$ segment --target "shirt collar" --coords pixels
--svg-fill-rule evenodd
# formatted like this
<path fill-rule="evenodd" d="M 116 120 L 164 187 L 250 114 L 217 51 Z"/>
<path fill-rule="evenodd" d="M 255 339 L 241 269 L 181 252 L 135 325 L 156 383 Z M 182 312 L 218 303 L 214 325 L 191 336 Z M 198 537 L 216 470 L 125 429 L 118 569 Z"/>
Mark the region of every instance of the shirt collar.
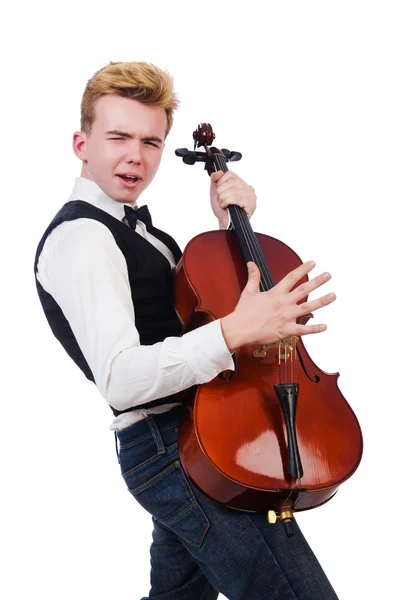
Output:
<path fill-rule="evenodd" d="M 71 195 L 67 201 L 72 201 L 81 200 L 89 203 L 108 213 L 117 219 L 121 220 L 125 217 L 124 206 L 126 205 L 131 206 L 131 204 L 119 202 L 114 200 L 104 193 L 94 181 L 81 177 L 76 177 L 74 187 Z"/>

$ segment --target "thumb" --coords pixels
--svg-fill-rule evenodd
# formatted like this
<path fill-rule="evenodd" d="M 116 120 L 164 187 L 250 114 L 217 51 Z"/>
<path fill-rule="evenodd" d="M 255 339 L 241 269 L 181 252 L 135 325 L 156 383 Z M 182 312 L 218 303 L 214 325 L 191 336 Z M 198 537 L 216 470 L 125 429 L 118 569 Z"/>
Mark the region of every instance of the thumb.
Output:
<path fill-rule="evenodd" d="M 248 280 L 245 289 L 249 292 L 254 293 L 259 291 L 260 278 L 260 274 L 259 270 L 257 266 L 254 262 L 251 261 L 247 263 L 248 271 Z"/>
<path fill-rule="evenodd" d="M 214 172 L 211 175 L 211 182 L 215 184 L 216 183 L 217 183 L 224 174 L 225 173 L 221 170 Z"/>

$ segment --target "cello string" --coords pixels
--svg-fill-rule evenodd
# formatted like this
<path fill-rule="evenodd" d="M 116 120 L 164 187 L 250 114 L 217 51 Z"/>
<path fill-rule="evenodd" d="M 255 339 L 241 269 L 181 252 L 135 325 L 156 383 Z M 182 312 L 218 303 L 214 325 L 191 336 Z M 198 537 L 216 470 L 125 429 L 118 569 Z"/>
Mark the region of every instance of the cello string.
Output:
<path fill-rule="evenodd" d="M 257 239 L 252 229 L 245 211 L 238 206 L 234 206 L 234 215 L 239 224 L 242 234 L 250 255 L 259 268 L 262 280 L 266 282 L 267 289 L 271 289 L 274 285 L 266 264 L 260 247 Z M 291 337 L 291 344 L 284 340 L 284 368 L 286 375 L 286 380 L 288 380 L 288 371 L 287 366 L 288 358 L 291 357 L 291 379 L 293 382 L 294 368 L 294 364 L 297 359 L 297 349 Z M 223 156 L 217 160 L 217 155 L 212 156 L 216 165 L 224 172 L 228 171 L 226 161 Z M 301 488 L 301 478 L 291 480 L 290 491 L 287 497 L 288 502 L 294 490 L 294 486 L 297 486 L 297 490 Z M 279 344 L 279 372 L 280 370 L 280 346 L 282 340 Z M 264 287 L 261 280 L 261 287 Z M 289 345 L 291 347 L 289 352 Z"/>
<path fill-rule="evenodd" d="M 257 239 L 253 231 L 248 218 L 244 210 L 237 206 L 236 209 L 237 216 L 240 226 L 243 231 L 252 255 L 254 261 L 257 265 L 260 271 L 263 291 L 271 289 L 274 285 L 266 264 L 260 247 Z"/>
<path fill-rule="evenodd" d="M 266 264 L 261 248 L 244 210 L 238 206 L 234 206 L 234 214 L 238 222 L 249 253 L 252 259 L 258 267 L 260 272 L 261 278 L 260 284 L 263 291 L 271 289 L 274 285 L 272 278 Z M 279 380 L 281 383 L 281 347 L 284 346 L 284 372 L 285 384 L 288 384 L 288 362 L 290 362 L 291 382 L 294 382 L 294 363 L 296 359 L 296 349 L 292 337 L 289 344 L 288 340 L 279 341 L 278 346 L 278 362 Z M 224 155 L 215 154 L 213 157 L 216 167 L 226 173 L 228 169 Z M 301 487 L 301 479 L 292 479 L 290 486 L 290 491 L 287 498 L 289 500 L 294 490 L 294 486 Z"/>
<path fill-rule="evenodd" d="M 291 348 L 291 382 L 295 381 L 294 380 L 293 378 L 294 362 L 294 356 L 295 352 L 294 351 L 295 349 L 293 345 Z"/>
<path fill-rule="evenodd" d="M 268 290 L 272 288 L 274 284 L 273 283 L 269 272 L 264 261 L 263 255 L 257 242 L 256 238 L 248 221 L 248 218 L 243 210 L 238 207 L 237 216 L 241 227 L 244 232 L 248 244 L 254 261 L 257 265 L 260 271 L 262 284 L 264 284 L 262 291 Z"/>
<path fill-rule="evenodd" d="M 238 206 L 234 206 L 234 212 L 238 221 L 251 257 L 257 265 L 260 271 L 261 277 L 261 287 L 262 291 L 268 290 L 275 286 L 269 272 L 262 252 L 257 239 L 253 231 L 248 218 L 244 210 Z M 291 339 L 291 344 L 284 340 L 284 371 L 285 383 L 288 383 L 288 362 L 290 362 L 291 383 L 294 381 L 294 368 L 297 357 L 296 349 Z M 215 154 L 213 156 L 217 167 L 227 173 L 228 169 L 224 155 Z M 281 372 L 279 368 L 279 377 L 281 377 Z M 289 346 L 291 346 L 291 350 L 289 352 Z M 281 347 L 279 347 L 279 352 L 281 351 Z"/>
<path fill-rule="evenodd" d="M 278 361 L 278 370 L 279 382 L 281 385 L 281 355 L 280 346 L 281 342 L 279 340 L 278 345 L 278 357 L 277 355 Z"/>
<path fill-rule="evenodd" d="M 252 258 L 260 270 L 262 282 L 266 284 L 266 288 L 269 289 L 274 285 L 267 267 L 262 253 L 255 235 L 254 234 L 248 218 L 244 210 L 237 206 L 236 211 L 238 221 L 243 232 L 251 253 Z"/>
<path fill-rule="evenodd" d="M 263 284 L 264 281 L 268 289 L 271 289 L 274 285 L 263 256 L 261 249 L 244 210 L 240 206 L 235 206 L 235 214 L 243 233 L 244 239 L 251 257 L 258 266 L 261 276 L 261 287 L 264 292 L 266 288 Z M 294 363 L 296 359 L 296 350 L 292 340 L 292 344 L 289 344 L 288 341 L 284 341 L 284 371 L 285 383 L 288 383 L 288 362 L 290 362 L 291 383 L 294 381 Z M 226 173 L 228 169 L 224 155 L 215 154 L 214 158 L 218 167 Z M 281 351 L 281 347 L 279 347 L 279 352 Z M 291 350 L 288 349 L 291 345 Z"/>
<path fill-rule="evenodd" d="M 272 279 L 268 270 L 262 253 L 255 235 L 254 234 L 245 211 L 238 206 L 234 206 L 234 212 L 241 228 L 247 248 L 253 261 L 257 264 L 261 274 L 261 287 L 263 288 L 263 282 L 265 282 L 268 290 L 269 289 L 274 286 Z M 213 156 L 216 166 L 224 172 L 227 172 L 228 169 L 224 155 L 215 154 Z"/>

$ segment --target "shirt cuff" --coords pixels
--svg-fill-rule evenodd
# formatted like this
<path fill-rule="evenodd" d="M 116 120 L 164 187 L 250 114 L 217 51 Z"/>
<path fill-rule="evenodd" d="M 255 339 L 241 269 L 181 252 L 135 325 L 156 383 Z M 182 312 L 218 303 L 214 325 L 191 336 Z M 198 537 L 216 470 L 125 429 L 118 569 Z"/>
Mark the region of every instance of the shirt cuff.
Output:
<path fill-rule="evenodd" d="M 198 328 L 182 336 L 182 351 L 191 369 L 196 375 L 198 379 L 198 383 L 205 383 L 210 381 L 215 378 L 218 374 L 225 370 L 234 370 L 234 361 L 224 339 L 221 327 L 221 322 L 219 318 L 213 322 Z"/>

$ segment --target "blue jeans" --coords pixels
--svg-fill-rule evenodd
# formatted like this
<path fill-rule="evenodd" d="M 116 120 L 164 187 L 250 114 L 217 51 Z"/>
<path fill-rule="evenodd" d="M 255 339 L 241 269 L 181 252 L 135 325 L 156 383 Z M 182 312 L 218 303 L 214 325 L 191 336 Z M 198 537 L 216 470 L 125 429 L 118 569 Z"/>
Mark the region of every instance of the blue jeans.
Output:
<path fill-rule="evenodd" d="M 282 524 L 268 525 L 265 515 L 243 513 L 226 508 L 208 499 L 187 479 L 181 466 L 177 443 L 180 406 L 166 413 L 150 417 L 118 432 L 120 469 L 128 489 L 140 504 L 153 516 L 153 541 L 151 547 L 151 588 L 148 598 L 159 600 L 215 600 L 220 592 L 230 600 L 338 600 L 336 595 L 317 560 L 295 521 L 294 535 L 288 538 Z"/>

